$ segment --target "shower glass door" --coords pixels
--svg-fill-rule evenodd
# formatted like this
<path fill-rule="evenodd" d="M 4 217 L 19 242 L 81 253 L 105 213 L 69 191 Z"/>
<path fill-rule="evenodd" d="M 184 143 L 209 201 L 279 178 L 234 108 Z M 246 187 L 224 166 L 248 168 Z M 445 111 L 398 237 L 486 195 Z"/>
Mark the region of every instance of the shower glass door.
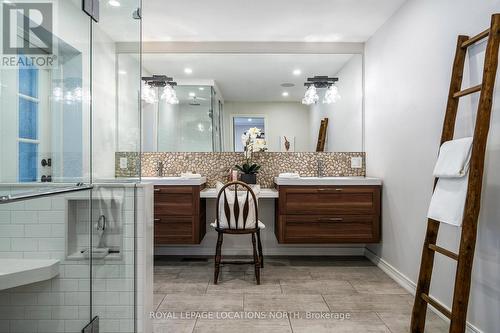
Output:
<path fill-rule="evenodd" d="M 81 11 L 81 1 L 64 0 L 56 1 L 0 1 L 0 48 L 0 157 L 0 332 L 79 332 L 91 320 L 90 261 L 85 257 L 90 248 L 89 212 L 91 173 L 91 123 L 90 95 L 91 79 L 91 19 Z"/>
<path fill-rule="evenodd" d="M 92 71 L 93 75 L 92 100 L 92 138 L 93 144 L 92 159 L 94 188 L 92 192 L 90 223 L 92 231 L 91 243 L 92 253 L 92 317 L 98 316 L 100 333 L 122 332 L 126 333 L 141 332 L 142 326 L 137 324 L 136 319 L 143 320 L 142 312 L 136 313 L 138 306 L 136 276 L 136 259 L 135 255 L 137 231 L 136 224 L 136 184 L 140 179 L 138 172 L 130 172 L 129 177 L 115 178 L 116 168 L 121 166 L 115 164 L 115 152 L 125 147 L 132 154 L 125 162 L 127 169 L 138 170 L 137 159 L 132 157 L 133 153 L 139 154 L 141 145 L 140 126 L 141 48 L 141 37 L 140 0 L 120 0 L 113 3 L 101 0 L 99 23 L 92 23 L 93 54 Z M 116 125 L 118 120 L 125 124 L 122 132 Z M 126 61 L 121 61 L 124 56 L 124 49 Z"/>

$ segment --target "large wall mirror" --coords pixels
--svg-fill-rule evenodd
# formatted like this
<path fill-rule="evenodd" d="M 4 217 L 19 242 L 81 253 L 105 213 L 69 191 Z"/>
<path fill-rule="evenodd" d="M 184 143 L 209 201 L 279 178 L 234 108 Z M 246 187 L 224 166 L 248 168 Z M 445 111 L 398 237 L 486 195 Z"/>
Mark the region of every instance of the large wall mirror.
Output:
<path fill-rule="evenodd" d="M 361 54 L 239 54 L 221 53 L 197 54 L 173 53 L 146 53 L 143 58 L 143 72 L 144 80 L 142 101 L 143 105 L 143 150 L 155 152 L 227 152 L 242 151 L 241 137 L 252 128 L 260 129 L 259 139 L 268 152 L 317 152 L 322 120 L 329 118 L 324 133 L 326 140 L 323 151 L 334 152 L 363 151 L 363 59 Z"/>

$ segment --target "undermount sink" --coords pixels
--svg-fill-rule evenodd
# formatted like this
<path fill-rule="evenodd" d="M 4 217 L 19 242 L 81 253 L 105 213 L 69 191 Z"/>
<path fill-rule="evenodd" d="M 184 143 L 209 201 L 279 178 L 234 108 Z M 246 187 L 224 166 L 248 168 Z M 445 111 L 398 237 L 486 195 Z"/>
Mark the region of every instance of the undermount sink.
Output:
<path fill-rule="evenodd" d="M 201 185 L 205 183 L 206 183 L 206 177 L 196 178 L 173 177 L 142 177 L 142 182 L 146 183 L 150 183 L 156 185 Z"/>
<path fill-rule="evenodd" d="M 301 185 L 305 186 L 312 185 L 335 185 L 339 186 L 346 185 L 381 185 L 382 183 L 381 179 L 369 177 L 364 177 L 358 176 L 360 177 L 306 177 L 292 178 L 276 177 L 274 182 L 278 185 Z"/>

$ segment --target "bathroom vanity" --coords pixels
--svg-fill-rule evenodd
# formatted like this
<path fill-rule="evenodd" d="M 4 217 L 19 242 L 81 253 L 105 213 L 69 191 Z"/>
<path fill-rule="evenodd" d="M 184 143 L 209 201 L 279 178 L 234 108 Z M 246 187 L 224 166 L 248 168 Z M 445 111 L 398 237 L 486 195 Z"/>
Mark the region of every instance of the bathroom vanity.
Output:
<path fill-rule="evenodd" d="M 276 183 L 279 193 L 279 198 L 276 202 L 275 234 L 279 244 L 342 243 L 376 243 L 380 241 L 381 218 L 381 181 L 375 178 L 355 177 L 328 177 L 324 178 L 306 177 L 307 178 L 289 179 L 276 178 Z"/>
<path fill-rule="evenodd" d="M 148 178 L 144 179 L 154 184 L 154 242 L 156 246 L 175 244 L 200 244 L 206 233 L 206 226 L 205 201 L 200 199 L 200 192 L 205 186 L 206 178 L 196 179 L 182 179 L 179 177 L 162 177 L 160 178 Z"/>
<path fill-rule="evenodd" d="M 303 177 L 295 179 L 275 178 L 275 188 L 262 188 L 259 196 L 260 200 L 273 200 L 275 209 L 275 221 L 265 221 L 267 225 L 274 224 L 274 234 L 279 244 L 355 244 L 376 243 L 380 241 L 381 219 L 381 180 L 376 178 L 356 177 Z M 158 178 L 142 178 L 154 185 L 154 236 L 156 246 L 173 245 L 193 245 L 200 244 L 206 235 L 208 222 L 206 213 L 208 200 L 210 206 L 217 196 L 216 188 L 206 188 L 206 178 L 198 179 L 183 179 L 179 177 L 160 177 Z"/>

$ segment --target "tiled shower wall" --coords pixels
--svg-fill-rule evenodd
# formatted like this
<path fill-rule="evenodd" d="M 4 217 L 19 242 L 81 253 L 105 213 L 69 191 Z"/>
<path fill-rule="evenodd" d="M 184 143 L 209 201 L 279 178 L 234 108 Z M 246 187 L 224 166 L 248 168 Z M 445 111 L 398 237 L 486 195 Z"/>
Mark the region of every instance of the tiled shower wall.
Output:
<path fill-rule="evenodd" d="M 218 180 L 226 180 L 228 176 L 228 170 L 236 164 L 241 164 L 245 162 L 243 153 L 233 153 L 229 152 L 221 153 L 143 153 L 141 161 L 138 153 L 124 152 L 117 152 L 115 156 L 115 171 L 116 177 L 138 177 L 140 168 L 142 168 L 142 177 L 152 177 L 157 175 L 157 163 L 161 160 L 164 164 L 164 176 L 178 176 L 183 172 L 191 171 L 206 176 L 208 186 L 213 187 Z M 259 183 L 263 187 L 273 187 L 275 177 L 284 172 L 296 172 L 303 176 L 317 176 L 318 159 L 324 162 L 323 176 L 366 176 L 365 153 L 360 152 L 332 153 L 287 153 L 267 152 L 254 154 L 254 162 L 262 165 L 261 170 L 257 178 Z M 361 157 L 363 161 L 362 168 L 351 168 L 351 157 Z M 126 160 L 128 168 L 120 169 L 120 161 L 124 157 Z"/>
<path fill-rule="evenodd" d="M 66 259 L 67 199 L 84 201 L 89 200 L 89 191 L 81 192 L 8 204 L 0 205 L 0 258 L 20 258 L 60 259 L 60 274 L 53 279 L 0 291 L 0 332 L 47 332 L 54 333 L 58 332 L 77 333 L 90 321 L 90 274 L 89 259 L 72 260 Z M 92 268 L 93 280 L 93 313 L 99 315 L 101 332 L 134 332 L 134 292 L 134 187 L 119 187 L 94 188 L 93 198 L 106 197 L 114 197 L 123 202 L 123 221 L 115 221 L 122 225 L 121 232 L 123 245 L 121 258 L 112 260 L 94 259 Z M 9 194 L 16 189 L 1 188 L 2 194 Z M 87 219 L 87 228 L 92 223 Z"/>

